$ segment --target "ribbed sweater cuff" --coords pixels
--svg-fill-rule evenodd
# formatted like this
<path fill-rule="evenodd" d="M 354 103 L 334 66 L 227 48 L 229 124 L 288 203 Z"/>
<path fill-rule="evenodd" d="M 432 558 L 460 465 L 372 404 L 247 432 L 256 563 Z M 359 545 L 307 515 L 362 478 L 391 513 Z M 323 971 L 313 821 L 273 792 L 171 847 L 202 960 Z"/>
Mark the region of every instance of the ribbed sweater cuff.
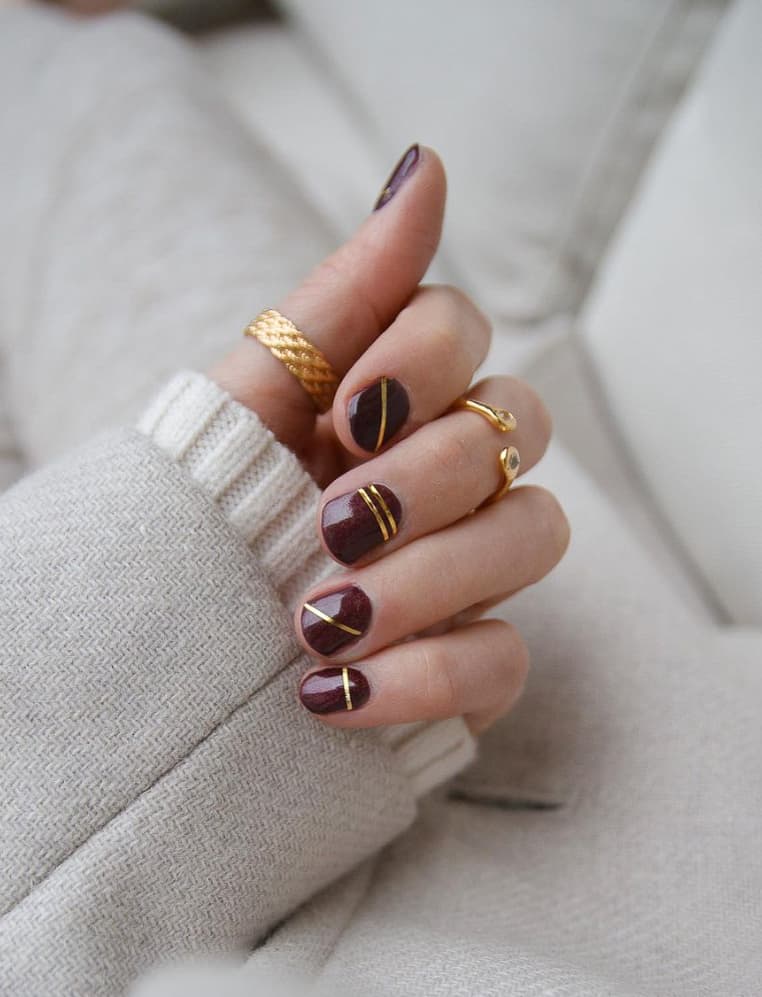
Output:
<path fill-rule="evenodd" d="M 139 421 L 138 426 L 206 492 L 237 533 L 241 535 L 267 573 L 272 584 L 290 610 L 294 609 L 297 596 L 333 569 L 318 540 L 315 516 L 320 490 L 296 457 L 276 439 L 255 413 L 234 400 L 216 384 L 198 372 L 180 372 L 162 389 Z"/>
<path fill-rule="evenodd" d="M 256 556 L 285 605 L 293 611 L 299 596 L 336 569 L 318 541 L 316 518 L 320 490 L 293 453 L 281 444 L 255 413 L 234 400 L 215 383 L 197 372 L 180 372 L 159 393 L 138 422 L 138 428 L 179 465 L 202 488 Z M 461 717 L 438 722 L 400 725 L 379 729 L 377 734 L 392 750 L 419 797 L 458 772 L 475 757 L 475 742 Z"/>

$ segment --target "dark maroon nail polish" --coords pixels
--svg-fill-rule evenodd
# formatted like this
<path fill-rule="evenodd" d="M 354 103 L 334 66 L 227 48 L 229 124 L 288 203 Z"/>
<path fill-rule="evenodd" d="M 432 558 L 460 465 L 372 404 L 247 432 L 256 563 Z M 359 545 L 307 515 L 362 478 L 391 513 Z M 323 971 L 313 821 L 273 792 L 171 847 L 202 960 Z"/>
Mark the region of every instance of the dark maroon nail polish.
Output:
<path fill-rule="evenodd" d="M 332 499 L 324 506 L 321 519 L 323 533 L 327 547 L 338 560 L 346 564 L 352 564 L 363 555 L 377 546 L 390 541 L 397 534 L 401 521 L 402 512 L 400 503 L 395 494 L 384 485 L 373 483 Z"/>
<path fill-rule="evenodd" d="M 398 380 L 384 376 L 355 395 L 349 400 L 348 415 L 350 430 L 354 439 L 358 445 L 368 452 L 377 452 L 401 427 L 409 415 L 409 399 L 406 391 Z"/>
<path fill-rule="evenodd" d="M 300 686 L 300 698 L 304 706 L 313 713 L 324 714 L 358 709 L 366 703 L 370 696 L 370 687 L 367 679 L 361 671 L 352 667 L 330 667 L 307 675 Z"/>
<path fill-rule="evenodd" d="M 372 612 L 370 601 L 364 591 L 354 585 L 323 595 L 303 604 L 300 623 L 305 641 L 319 655 L 328 656 L 362 637 L 367 630 L 370 623 Z"/>
<path fill-rule="evenodd" d="M 380 209 L 392 198 L 404 181 L 414 170 L 420 160 L 420 149 L 417 143 L 411 146 L 403 155 L 392 172 L 374 206 L 374 211 Z"/>

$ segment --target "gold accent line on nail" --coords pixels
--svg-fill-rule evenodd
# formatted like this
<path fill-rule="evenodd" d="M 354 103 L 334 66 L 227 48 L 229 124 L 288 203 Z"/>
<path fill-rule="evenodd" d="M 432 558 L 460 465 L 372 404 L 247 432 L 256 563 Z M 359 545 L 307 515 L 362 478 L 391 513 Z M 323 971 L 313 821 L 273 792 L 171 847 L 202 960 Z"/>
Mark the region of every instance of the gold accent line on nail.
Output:
<path fill-rule="evenodd" d="M 391 531 L 392 536 L 396 535 L 398 531 L 398 527 L 395 519 L 383 497 L 375 484 L 370 484 L 368 489 L 378 502 L 387 518 Z"/>
<path fill-rule="evenodd" d="M 367 493 L 364 488 L 359 488 L 358 492 L 372 513 L 379 527 L 384 543 L 390 539 L 390 535 L 382 517 L 371 498 Z"/>
<path fill-rule="evenodd" d="M 374 452 L 377 452 L 383 444 L 387 423 L 388 389 L 388 378 L 382 375 L 381 382 L 381 418 L 379 432 Z"/>
<path fill-rule="evenodd" d="M 304 602 L 303 607 L 324 621 L 353 636 L 361 636 L 363 632 L 348 626 L 340 622 L 328 615 L 324 613 L 310 603 Z"/>
<path fill-rule="evenodd" d="M 342 669 L 342 677 L 344 690 L 345 702 L 347 711 L 353 710 L 353 706 L 351 696 L 351 692 L 349 682 L 348 669 L 345 665 Z"/>

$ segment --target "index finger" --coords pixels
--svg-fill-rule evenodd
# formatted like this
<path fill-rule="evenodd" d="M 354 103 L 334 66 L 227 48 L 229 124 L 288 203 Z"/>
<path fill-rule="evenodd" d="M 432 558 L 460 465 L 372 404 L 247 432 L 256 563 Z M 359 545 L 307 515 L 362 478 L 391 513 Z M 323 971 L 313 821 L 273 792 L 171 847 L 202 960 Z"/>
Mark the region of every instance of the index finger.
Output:
<path fill-rule="evenodd" d="M 441 162 L 433 150 L 415 145 L 410 148 L 392 173 L 374 210 L 351 239 L 320 264 L 295 291 L 288 295 L 278 308 L 327 359 L 340 378 L 394 318 L 413 293 L 429 264 L 440 239 L 446 192 L 446 180 Z M 311 399 L 288 369 L 257 341 L 247 338 L 235 348 L 233 365 L 229 358 L 213 377 L 236 399 L 256 411 L 286 446 L 297 447 L 314 426 L 316 411 Z"/>

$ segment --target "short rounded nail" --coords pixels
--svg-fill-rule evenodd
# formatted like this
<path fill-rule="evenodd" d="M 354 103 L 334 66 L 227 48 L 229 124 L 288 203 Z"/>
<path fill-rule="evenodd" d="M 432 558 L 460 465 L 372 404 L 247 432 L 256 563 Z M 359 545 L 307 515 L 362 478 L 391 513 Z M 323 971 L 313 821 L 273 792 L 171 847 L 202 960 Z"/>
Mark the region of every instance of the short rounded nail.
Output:
<path fill-rule="evenodd" d="M 357 586 L 351 585 L 336 591 L 325 594 L 303 603 L 300 622 L 303 636 L 309 647 L 321 656 L 328 656 L 358 640 L 366 633 L 371 621 L 372 611 L 370 600 L 364 591 Z"/>
<path fill-rule="evenodd" d="M 390 201 L 403 183 L 412 174 L 420 159 L 420 148 L 417 143 L 412 145 L 407 149 L 394 168 L 379 196 L 374 206 L 374 211 L 378 210 Z"/>
<path fill-rule="evenodd" d="M 392 438 L 405 422 L 409 413 L 409 399 L 406 391 L 398 380 L 384 376 L 354 395 L 349 401 L 348 416 L 350 431 L 356 443 L 363 449 L 369 452 L 377 452 Z"/>
<path fill-rule="evenodd" d="M 367 678 L 359 669 L 347 666 L 325 668 L 307 675 L 302 682 L 299 693 L 301 701 L 306 708 L 315 714 L 325 714 L 350 711 L 358 709 L 366 703 L 370 696 L 370 688 Z"/>
<path fill-rule="evenodd" d="M 391 540 L 397 535 L 402 519 L 401 505 L 395 493 L 383 484 L 371 483 L 351 492 L 343 494 L 327 502 L 323 509 L 321 517 L 322 530 L 326 545 L 333 555 L 344 564 L 352 564 L 372 549 Z"/>

